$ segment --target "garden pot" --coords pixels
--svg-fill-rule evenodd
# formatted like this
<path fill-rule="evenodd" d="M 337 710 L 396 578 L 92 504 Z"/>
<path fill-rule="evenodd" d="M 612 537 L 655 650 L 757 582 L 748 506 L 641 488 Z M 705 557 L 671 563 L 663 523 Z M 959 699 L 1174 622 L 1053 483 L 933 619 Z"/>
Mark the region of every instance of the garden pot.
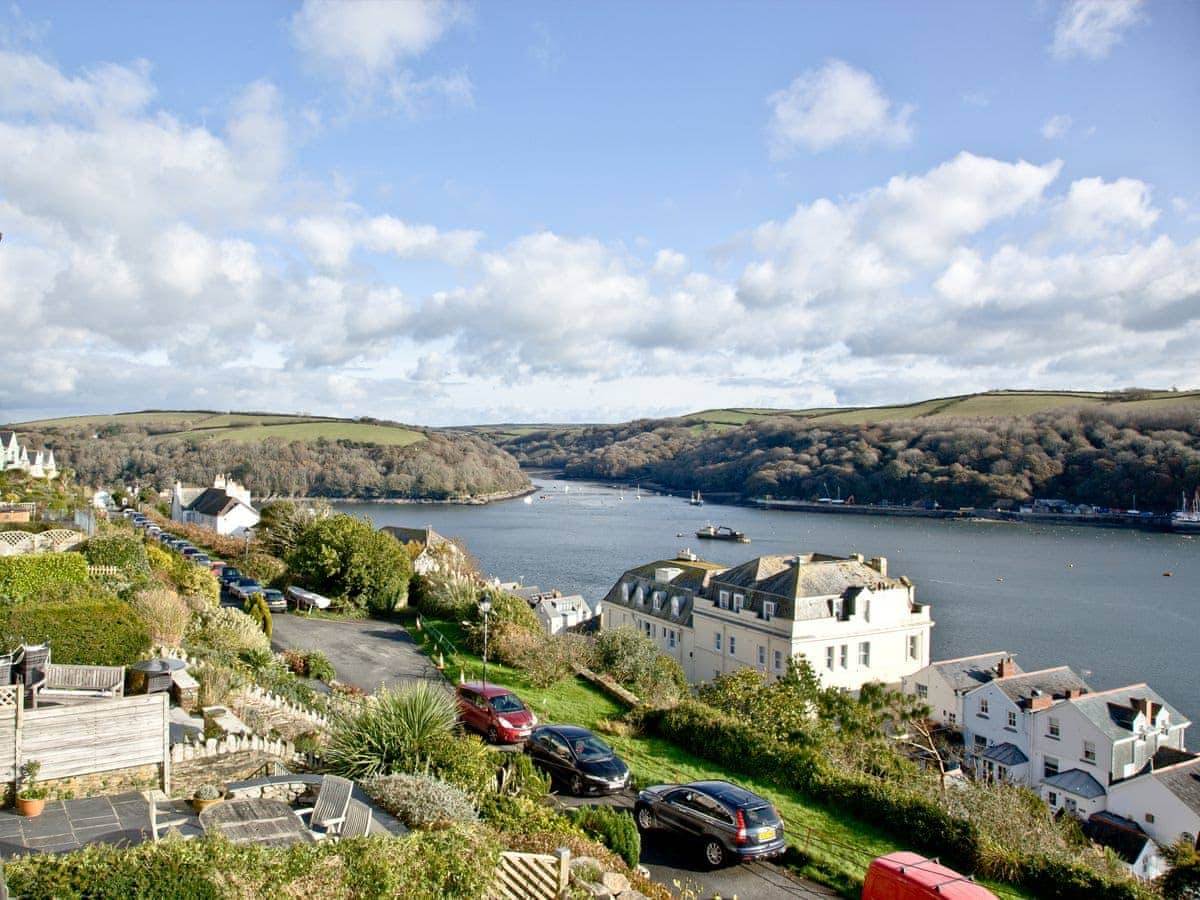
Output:
<path fill-rule="evenodd" d="M 197 814 L 201 813 L 206 809 L 222 802 L 226 798 L 220 797 L 209 799 L 205 799 L 193 797 L 190 802 Z"/>
<path fill-rule="evenodd" d="M 30 799 L 18 798 L 16 802 L 17 811 L 20 815 L 28 817 L 36 817 L 42 813 L 46 802 L 45 798 Z"/>

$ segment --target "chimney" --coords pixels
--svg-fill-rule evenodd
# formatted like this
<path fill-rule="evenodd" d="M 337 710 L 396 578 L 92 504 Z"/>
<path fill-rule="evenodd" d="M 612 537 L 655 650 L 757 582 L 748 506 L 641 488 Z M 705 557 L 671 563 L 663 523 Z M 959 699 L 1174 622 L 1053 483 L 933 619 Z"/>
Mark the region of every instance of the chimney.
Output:
<path fill-rule="evenodd" d="M 1014 659 L 1010 656 L 1005 656 L 999 663 L 997 667 L 997 677 L 1002 678 L 1006 678 L 1017 674 L 1016 665 Z"/>
<path fill-rule="evenodd" d="M 1038 696 L 1034 696 L 1029 699 L 1028 708 L 1032 711 L 1037 711 L 1050 708 L 1055 702 L 1052 696 L 1043 694 Z"/>
<path fill-rule="evenodd" d="M 1072 700 L 1082 696 L 1082 690 L 1077 688 L 1067 688 L 1065 691 L 1065 699 Z"/>
<path fill-rule="evenodd" d="M 864 555 L 861 553 L 851 553 L 850 558 L 860 563 L 864 562 Z"/>
<path fill-rule="evenodd" d="M 873 568 L 878 571 L 881 576 L 886 577 L 887 575 L 887 561 L 886 557 L 875 557 L 870 560 L 869 565 Z"/>

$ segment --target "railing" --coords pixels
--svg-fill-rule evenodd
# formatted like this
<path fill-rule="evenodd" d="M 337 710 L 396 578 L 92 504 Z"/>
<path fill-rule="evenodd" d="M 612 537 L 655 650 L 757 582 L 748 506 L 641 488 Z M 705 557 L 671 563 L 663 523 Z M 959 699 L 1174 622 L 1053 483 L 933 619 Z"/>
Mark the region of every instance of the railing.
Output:
<path fill-rule="evenodd" d="M 423 633 L 427 635 L 430 642 L 427 651 L 432 658 L 436 653 L 442 653 L 443 661 L 448 664 L 458 656 L 457 647 L 434 626 L 421 622 L 420 627 Z"/>
<path fill-rule="evenodd" d="M 121 573 L 120 567 L 113 565 L 88 565 L 88 573 L 90 577 L 117 576 Z"/>
<path fill-rule="evenodd" d="M 552 855 L 502 851 L 492 884 L 484 895 L 490 900 L 553 900 L 564 895 L 568 885 L 570 852 L 567 848 L 561 848 Z"/>

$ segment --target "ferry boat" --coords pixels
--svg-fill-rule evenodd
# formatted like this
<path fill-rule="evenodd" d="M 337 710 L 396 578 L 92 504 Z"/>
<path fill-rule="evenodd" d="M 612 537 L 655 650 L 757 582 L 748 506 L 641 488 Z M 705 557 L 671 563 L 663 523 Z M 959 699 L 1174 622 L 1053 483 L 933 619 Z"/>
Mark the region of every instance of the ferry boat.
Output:
<path fill-rule="evenodd" d="M 1193 533 L 1200 534 L 1200 486 L 1198 486 L 1193 494 L 1192 501 L 1188 502 L 1185 494 L 1181 493 L 1181 509 L 1171 514 L 1171 527 L 1173 531 L 1183 533 Z"/>
<path fill-rule="evenodd" d="M 727 526 L 714 526 L 710 524 L 696 532 L 696 537 L 703 539 L 723 540 L 741 543 L 749 543 L 751 539 L 742 532 L 737 531 Z"/>

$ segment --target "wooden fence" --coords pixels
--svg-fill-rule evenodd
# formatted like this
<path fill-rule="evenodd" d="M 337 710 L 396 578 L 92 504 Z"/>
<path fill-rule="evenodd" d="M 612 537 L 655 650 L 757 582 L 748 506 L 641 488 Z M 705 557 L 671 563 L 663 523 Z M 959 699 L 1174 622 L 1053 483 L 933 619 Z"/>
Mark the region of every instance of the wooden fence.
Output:
<path fill-rule="evenodd" d="M 153 764 L 161 766 L 162 789 L 169 793 L 170 766 L 168 694 L 161 693 L 26 710 L 19 685 L 0 688 L 0 781 L 15 782 L 20 765 L 34 759 L 42 763 L 38 780 L 46 781 Z"/>
<path fill-rule="evenodd" d="M 564 895 L 568 885 L 569 875 L 570 851 L 561 847 L 554 855 L 511 852 L 502 852 L 492 883 L 486 894 L 487 900 L 553 900 Z"/>

